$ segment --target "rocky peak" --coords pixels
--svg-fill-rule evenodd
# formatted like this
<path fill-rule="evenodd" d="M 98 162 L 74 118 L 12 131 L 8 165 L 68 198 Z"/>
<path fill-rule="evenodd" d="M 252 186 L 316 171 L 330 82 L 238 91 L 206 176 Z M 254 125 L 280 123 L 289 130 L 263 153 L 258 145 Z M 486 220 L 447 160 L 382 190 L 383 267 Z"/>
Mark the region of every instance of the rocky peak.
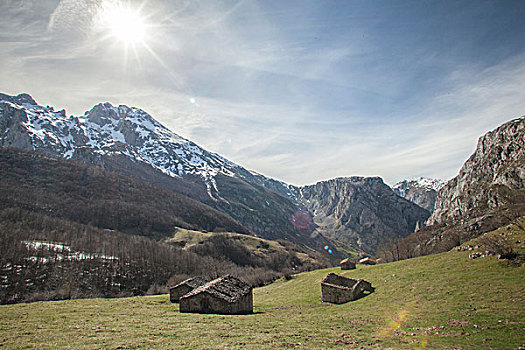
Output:
<path fill-rule="evenodd" d="M 128 157 L 131 161 L 149 165 L 155 169 L 171 177 L 194 176 L 202 178 L 212 199 L 217 191 L 214 178 L 219 173 L 229 176 L 237 176 L 238 166 L 213 153 L 206 151 L 190 141 L 181 137 L 167 129 L 142 110 L 122 105 L 116 107 L 107 102 L 96 105 L 81 117 L 66 117 L 64 112 L 54 112 L 52 108 L 15 103 L 29 100 L 21 93 L 22 98 L 5 95 L 0 96 L 5 101 L 4 110 L 0 116 L 0 140 L 2 145 L 41 151 L 49 154 L 82 161 L 86 158 L 97 158 L 118 155 Z"/>
<path fill-rule="evenodd" d="M 462 221 L 474 217 L 480 216 L 490 210 L 506 206 L 515 200 L 514 191 L 525 189 L 525 116 L 506 123 L 480 137 L 475 151 L 465 163 L 457 176 L 450 181 L 440 191 L 437 198 L 434 213 L 428 220 L 428 224 L 436 224 L 451 221 Z"/>
<path fill-rule="evenodd" d="M 398 195 L 415 203 L 431 212 L 433 211 L 438 190 L 443 187 L 446 183 L 445 181 L 437 179 L 433 179 L 422 177 L 405 180 L 399 182 L 392 187 L 393 191 Z"/>
<path fill-rule="evenodd" d="M 85 117 L 91 122 L 102 126 L 108 123 L 110 123 L 114 120 L 118 120 L 119 116 L 118 109 L 111 105 L 111 104 L 107 102 L 105 103 L 101 103 L 96 105 L 89 111 L 85 113 Z"/>
<path fill-rule="evenodd" d="M 349 245 L 370 253 L 374 253 L 378 243 L 386 239 L 406 235 L 414 231 L 418 221 L 425 221 L 429 215 L 428 211 L 395 194 L 389 186 L 379 177 L 359 177 L 355 176 L 319 182 L 313 185 L 300 187 L 298 193 L 299 202 L 311 211 L 314 215 L 314 221 L 318 227 L 318 231 L 343 245 Z"/>
<path fill-rule="evenodd" d="M 36 101 L 28 94 L 26 93 L 22 93 L 16 96 L 11 96 L 4 94 L 0 93 L 0 101 L 7 101 L 20 105 L 30 105 L 34 106 L 38 105 Z"/>

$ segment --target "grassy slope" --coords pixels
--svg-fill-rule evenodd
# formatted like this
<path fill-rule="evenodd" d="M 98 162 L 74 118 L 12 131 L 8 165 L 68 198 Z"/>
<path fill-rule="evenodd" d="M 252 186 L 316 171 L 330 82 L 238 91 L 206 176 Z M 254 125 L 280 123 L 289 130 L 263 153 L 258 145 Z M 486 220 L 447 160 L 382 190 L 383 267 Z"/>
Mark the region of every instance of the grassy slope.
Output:
<path fill-rule="evenodd" d="M 230 232 L 204 232 L 179 228 L 177 228 L 175 233 L 172 238 L 166 239 L 166 242 L 184 248 L 189 248 L 192 246 L 205 242 L 212 237 L 222 235 L 239 242 L 251 252 L 254 256 L 264 257 L 271 253 L 280 251 L 284 252 L 287 249 L 277 241 L 268 240 L 261 238 L 243 234 Z M 296 252 L 296 256 L 304 263 L 321 264 L 324 262 L 316 260 L 312 255 L 301 252 Z M 317 252 L 311 248 L 310 252 L 315 255 Z M 320 265 L 324 267 L 329 265 Z"/>
<path fill-rule="evenodd" d="M 179 228 L 177 228 L 173 237 L 166 240 L 167 243 L 173 243 L 184 248 L 189 248 L 190 246 L 198 244 L 205 241 L 215 235 L 223 235 L 236 238 L 243 243 L 247 247 L 252 249 L 255 251 L 264 243 L 268 245 L 268 249 L 281 249 L 281 245 L 276 241 L 272 241 L 247 235 L 229 232 L 204 232 Z"/>
<path fill-rule="evenodd" d="M 242 316 L 179 314 L 177 304 L 169 304 L 167 295 L 118 299 L 98 299 L 49 302 L 0 306 L 0 347 L 8 348 L 141 349 L 176 349 L 288 348 L 321 349 L 331 348 L 454 349 L 516 349 L 525 343 L 525 266 L 511 267 L 492 257 L 468 260 L 468 252 L 453 251 L 446 253 L 376 266 L 359 266 L 357 270 L 345 271 L 343 275 L 368 279 L 376 288 L 376 292 L 360 300 L 341 305 L 324 304 L 320 302 L 320 282 L 328 272 L 342 273 L 338 268 L 320 270 L 295 276 L 290 282 L 282 280 L 254 291 L 255 314 Z"/>

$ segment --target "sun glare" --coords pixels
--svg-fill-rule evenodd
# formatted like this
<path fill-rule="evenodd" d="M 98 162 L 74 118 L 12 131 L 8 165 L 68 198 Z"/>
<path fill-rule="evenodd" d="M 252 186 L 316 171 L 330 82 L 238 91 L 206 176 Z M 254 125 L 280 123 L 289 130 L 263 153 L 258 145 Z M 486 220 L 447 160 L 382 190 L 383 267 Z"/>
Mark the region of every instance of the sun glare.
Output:
<path fill-rule="evenodd" d="M 105 26 L 107 26 L 111 36 L 124 43 L 133 45 L 144 42 L 147 32 L 147 26 L 145 20 L 138 11 L 120 4 L 113 4 L 105 7 L 102 13 L 102 20 Z"/>

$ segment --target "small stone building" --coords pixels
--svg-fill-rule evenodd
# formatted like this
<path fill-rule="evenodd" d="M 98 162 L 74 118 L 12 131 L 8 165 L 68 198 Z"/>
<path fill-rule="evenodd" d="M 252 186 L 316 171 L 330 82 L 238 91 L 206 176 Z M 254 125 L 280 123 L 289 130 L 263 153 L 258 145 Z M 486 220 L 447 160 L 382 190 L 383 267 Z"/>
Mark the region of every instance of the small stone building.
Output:
<path fill-rule="evenodd" d="M 179 299 L 180 312 L 200 313 L 227 314 L 248 314 L 253 312 L 253 300 L 252 287 L 244 282 L 230 275 L 226 275 L 209 282 L 193 290 Z"/>
<path fill-rule="evenodd" d="M 369 265 L 373 265 L 377 264 L 377 262 L 376 260 L 369 257 L 367 257 L 360 259 L 359 262 L 361 264 Z"/>
<path fill-rule="evenodd" d="M 341 269 L 343 270 L 347 270 L 356 269 L 356 266 L 355 261 L 349 258 L 346 258 L 340 262 Z"/>
<path fill-rule="evenodd" d="M 322 301 L 338 304 L 344 303 L 358 299 L 374 291 L 374 289 L 369 282 L 362 279 L 356 280 L 337 275 L 334 273 L 329 273 L 321 283 L 322 295 Z"/>
<path fill-rule="evenodd" d="M 176 285 L 169 288 L 170 296 L 170 301 L 174 303 L 179 302 L 180 297 L 190 292 L 196 288 L 199 287 L 210 280 L 202 277 L 194 277 L 185 280 Z"/>

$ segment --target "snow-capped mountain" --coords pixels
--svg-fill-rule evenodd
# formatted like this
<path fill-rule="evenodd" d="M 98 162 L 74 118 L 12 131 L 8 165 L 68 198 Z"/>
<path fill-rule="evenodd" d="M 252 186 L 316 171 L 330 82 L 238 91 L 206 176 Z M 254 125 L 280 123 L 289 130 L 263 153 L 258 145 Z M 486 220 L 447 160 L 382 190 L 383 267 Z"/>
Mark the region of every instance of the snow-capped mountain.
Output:
<path fill-rule="evenodd" d="M 93 165 L 111 171 L 138 178 L 188 196 L 210 206 L 228 215 L 256 235 L 269 239 L 285 239 L 321 250 L 326 245 L 334 246 L 322 230 L 317 230 L 318 224 L 332 219 L 334 227 L 345 226 L 353 239 L 348 245 L 373 253 L 376 246 L 386 237 L 409 234 L 413 229 L 412 216 L 415 209 L 397 200 L 382 201 L 381 211 L 400 214 L 395 220 L 386 221 L 378 216 L 369 215 L 347 225 L 348 218 L 366 214 L 356 214 L 349 211 L 376 203 L 377 188 L 369 184 L 375 184 L 377 179 L 362 179 L 363 186 L 352 183 L 343 185 L 338 181 L 329 182 L 329 191 L 320 185 L 297 187 L 264 176 L 244 168 L 214 153 L 205 150 L 194 143 L 170 131 L 141 109 L 125 106 L 113 106 L 108 103 L 98 104 L 81 116 L 67 116 L 64 110 L 56 111 L 51 107 L 40 106 L 27 94 L 12 96 L 0 94 L 0 146 L 36 151 Z M 304 198 L 307 192 L 308 198 L 337 207 L 338 213 L 331 212 L 328 206 L 312 215 L 314 210 Z M 425 220 L 427 215 L 419 215 L 418 220 Z M 341 198 L 343 204 L 339 204 L 334 198 Z M 373 230 L 365 229 L 364 226 L 378 228 Z M 377 208 L 366 212 L 375 213 Z"/>
<path fill-rule="evenodd" d="M 401 194 L 405 194 L 409 188 L 414 187 L 430 190 L 439 191 L 447 182 L 443 180 L 439 179 L 434 179 L 423 177 L 416 177 L 418 178 L 408 179 L 404 180 L 397 183 L 392 188 L 397 191 Z"/>
<path fill-rule="evenodd" d="M 399 182 L 392 187 L 393 191 L 398 195 L 411 201 L 431 212 L 433 211 L 437 193 L 446 183 L 446 181 L 438 179 L 433 179 L 422 177 L 405 180 Z"/>
<path fill-rule="evenodd" d="M 121 105 L 117 107 L 107 103 L 98 104 L 81 116 L 67 116 L 64 110 L 56 111 L 51 107 L 40 106 L 27 93 L 14 96 L 0 94 L 0 145 L 4 147 L 14 147 L 43 153 L 95 165 L 104 169 L 143 179 L 149 182 L 166 187 L 209 205 L 229 215 L 256 234 L 269 239 L 287 238 L 295 242 L 321 246 L 327 242 L 323 237 L 310 238 L 310 232 L 298 232 L 289 217 L 300 208 L 292 200 L 291 186 L 248 170 L 214 153 L 205 150 L 194 143 L 170 131 L 141 109 Z"/>
<path fill-rule="evenodd" d="M 122 105 L 117 107 L 107 103 L 97 105 L 80 117 L 66 116 L 65 110 L 55 111 L 50 107 L 39 106 L 29 95 L 22 94 L 15 97 L 0 94 L 0 102 L 4 107 L 0 113 L 5 115 L 2 121 L 4 127 L 0 139 L 2 146 L 11 146 L 36 150 L 70 159 L 81 149 L 88 148 L 93 152 L 106 155 L 115 154 L 122 154 L 137 162 L 145 163 L 171 177 L 180 177 L 186 175 L 195 175 L 201 177 L 206 185 L 209 196 L 214 199 L 218 192 L 214 178 L 218 173 L 234 177 L 241 170 L 239 166 L 214 153 L 206 151 L 192 142 L 174 133 L 159 123 L 143 110 Z M 26 128 L 26 133 L 16 132 L 21 128 Z M 8 118 L 10 114 L 7 110 L 11 110 L 12 118 Z"/>

